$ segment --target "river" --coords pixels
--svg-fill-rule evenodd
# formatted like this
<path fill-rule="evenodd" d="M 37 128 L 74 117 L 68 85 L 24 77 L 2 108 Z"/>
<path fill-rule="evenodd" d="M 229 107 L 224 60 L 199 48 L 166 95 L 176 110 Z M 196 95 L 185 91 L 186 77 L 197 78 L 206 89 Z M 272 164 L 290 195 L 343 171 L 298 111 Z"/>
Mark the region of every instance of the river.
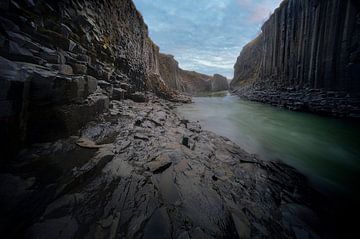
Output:
<path fill-rule="evenodd" d="M 209 130 L 232 140 L 249 153 L 258 155 L 261 159 L 270 160 L 280 160 L 292 166 L 308 177 L 311 184 L 324 193 L 334 193 L 345 196 L 353 197 L 354 194 L 359 195 L 360 181 L 360 122 L 355 122 L 324 117 L 311 114 L 291 111 L 274 107 L 264 104 L 242 100 L 225 92 L 213 96 L 193 97 L 193 104 L 185 104 L 177 108 L 178 113 L 187 119 L 194 121 L 200 121 L 204 129 Z"/>

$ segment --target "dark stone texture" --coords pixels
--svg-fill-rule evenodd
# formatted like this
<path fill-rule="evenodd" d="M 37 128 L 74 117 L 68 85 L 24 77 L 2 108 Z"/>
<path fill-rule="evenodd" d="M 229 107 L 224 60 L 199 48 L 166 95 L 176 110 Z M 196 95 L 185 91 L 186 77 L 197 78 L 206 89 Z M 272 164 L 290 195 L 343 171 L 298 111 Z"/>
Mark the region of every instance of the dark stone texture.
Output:
<path fill-rule="evenodd" d="M 0 125 L 4 143 L 2 147 L 7 148 L 11 145 L 18 145 L 63 137 L 68 133 L 74 133 L 87 121 L 94 119 L 107 108 L 104 103 L 91 103 L 88 97 L 96 92 L 99 86 L 103 94 L 121 100 L 129 97 L 136 92 L 153 91 L 165 98 L 175 101 L 189 102 L 189 98 L 183 96 L 167 86 L 166 82 L 160 78 L 158 61 L 159 49 L 148 36 L 148 30 L 141 15 L 130 0 L 116 1 L 112 0 L 102 1 L 95 0 L 87 1 L 78 0 L 74 1 L 14 1 L 1 1 L 2 13 L 0 19 L 0 64 L 1 106 L 0 119 L 5 124 Z M 117 89 L 113 95 L 113 89 L 121 88 L 126 85 L 126 95 Z M 45 130 L 46 126 L 51 126 L 52 130 Z M 105 108 L 99 110 L 100 105 Z"/>
<path fill-rule="evenodd" d="M 308 235 L 304 238 L 322 238 L 324 225 L 322 210 L 328 208 L 325 200 L 315 200 L 320 195 L 308 186 L 305 178 L 299 174 L 292 168 L 279 162 L 263 161 L 247 153 L 232 142 L 225 138 L 201 129 L 198 123 L 181 120 L 171 108 L 172 103 L 149 95 L 149 101 L 145 103 L 137 103 L 130 100 L 112 101 L 110 111 L 104 113 L 95 121 L 87 123 L 80 133 L 80 137 L 71 137 L 47 143 L 35 144 L 23 150 L 11 167 L 14 173 L 0 173 L 0 209 L 1 235 L 5 238 L 47 238 L 247 238 L 296 238 L 296 236 Z M 188 139 L 191 149 L 184 145 L 184 135 Z"/>
<path fill-rule="evenodd" d="M 359 77 L 360 49 L 360 26 L 359 22 L 360 8 L 356 0 L 320 0 L 314 1 L 287 0 L 282 2 L 280 6 L 262 26 L 262 33 L 254 40 L 244 47 L 234 67 L 235 71 L 234 78 L 231 83 L 231 87 L 239 95 L 247 99 L 263 102 L 291 109 L 341 117 L 359 117 L 360 107 L 360 84 Z"/>

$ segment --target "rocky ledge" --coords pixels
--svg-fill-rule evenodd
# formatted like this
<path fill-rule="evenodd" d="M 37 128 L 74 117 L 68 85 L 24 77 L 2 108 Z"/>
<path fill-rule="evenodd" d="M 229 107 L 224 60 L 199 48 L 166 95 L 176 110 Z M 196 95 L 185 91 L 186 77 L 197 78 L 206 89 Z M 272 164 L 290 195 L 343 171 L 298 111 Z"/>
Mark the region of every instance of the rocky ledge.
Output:
<path fill-rule="evenodd" d="M 15 160 L 3 168 L 0 178 L 1 235 L 14 238 L 24 235 L 29 238 L 261 238 L 267 237 L 278 238 L 317 238 L 322 232 L 314 201 L 316 193 L 307 186 L 306 180 L 293 169 L 279 162 L 263 161 L 245 152 L 231 141 L 202 129 L 198 123 L 182 119 L 173 112 L 174 103 L 160 99 L 154 96 L 148 96 L 149 102 L 137 103 L 131 100 L 111 101 L 109 106 L 110 111 L 102 114 L 95 120 L 88 123 L 81 131 L 80 135 L 71 137 L 54 142 L 37 144 L 23 150 Z"/>
<path fill-rule="evenodd" d="M 309 89 L 311 88 L 300 89 L 296 87 L 268 88 L 260 87 L 255 84 L 253 85 L 248 85 L 237 89 L 233 89 L 232 92 L 233 93 L 244 99 L 269 104 L 278 107 L 284 108 L 295 111 L 307 112 L 325 116 L 329 116 L 341 118 L 350 118 L 355 120 L 360 119 L 360 96 L 358 95 L 350 94 L 345 91 L 333 91 L 321 89 Z"/>

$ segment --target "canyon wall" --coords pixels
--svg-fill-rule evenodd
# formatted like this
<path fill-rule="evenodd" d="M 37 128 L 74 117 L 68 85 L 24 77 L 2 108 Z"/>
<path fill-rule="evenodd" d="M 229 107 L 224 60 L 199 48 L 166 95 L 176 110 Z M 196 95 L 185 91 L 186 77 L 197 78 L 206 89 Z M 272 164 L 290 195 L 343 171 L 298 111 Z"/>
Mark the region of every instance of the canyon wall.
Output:
<path fill-rule="evenodd" d="M 128 98 L 138 101 L 146 101 L 143 91 L 152 91 L 164 98 L 171 100 L 188 101 L 172 89 L 161 77 L 159 71 L 159 49 L 148 36 L 148 29 L 141 15 L 136 9 L 131 0 L 109 0 L 43 1 L 39 0 L 27 1 L 16 0 L 12 1 L 5 0 L 0 3 L 1 14 L 0 19 L 0 121 L 1 145 L 4 149 L 17 148 L 24 142 L 43 142 L 74 134 L 86 123 L 109 109 L 109 100 L 120 100 Z"/>
<path fill-rule="evenodd" d="M 281 4 L 264 24 L 262 28 L 262 33 L 254 40 L 244 47 L 234 67 L 235 71 L 234 77 L 231 83 L 231 88 L 239 95 L 247 99 L 263 102 L 295 110 L 308 111 L 326 115 L 352 117 L 360 117 L 360 102 L 359 98 L 360 86 L 360 12 L 359 2 L 354 0 L 285 0 Z"/>
<path fill-rule="evenodd" d="M 203 74 L 192 71 L 187 71 L 180 68 L 178 62 L 174 58 L 174 56 L 160 53 L 159 57 L 160 73 L 161 76 L 166 82 L 170 87 L 178 91 L 187 93 L 193 95 L 197 95 L 206 92 L 219 91 L 228 90 L 228 83 L 226 77 L 216 74 L 213 76 Z"/>

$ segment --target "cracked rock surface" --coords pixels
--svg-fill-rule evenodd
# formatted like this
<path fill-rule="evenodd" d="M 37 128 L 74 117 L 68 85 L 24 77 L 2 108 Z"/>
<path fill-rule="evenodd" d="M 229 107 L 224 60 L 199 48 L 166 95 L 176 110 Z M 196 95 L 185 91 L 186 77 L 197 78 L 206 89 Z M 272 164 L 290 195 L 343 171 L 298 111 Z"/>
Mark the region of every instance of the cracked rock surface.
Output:
<path fill-rule="evenodd" d="M 293 169 L 279 162 L 263 161 L 247 153 L 227 139 L 201 129 L 200 124 L 182 119 L 172 111 L 175 104 L 155 97 L 149 97 L 149 102 L 139 103 L 129 100 L 110 102 L 110 112 L 89 123 L 82 130 L 80 136 L 74 136 L 51 143 L 36 144 L 20 153 L 16 161 L 8 169 L 9 174 L 1 174 L 1 222 L 3 234 L 11 237 L 22 236 L 29 238 L 262 238 L 266 237 L 279 238 L 318 238 L 321 233 L 318 217 L 311 199 L 314 193 L 306 184 L 306 180 Z M 12 185 L 11 193 L 5 189 L 3 185 Z"/>

